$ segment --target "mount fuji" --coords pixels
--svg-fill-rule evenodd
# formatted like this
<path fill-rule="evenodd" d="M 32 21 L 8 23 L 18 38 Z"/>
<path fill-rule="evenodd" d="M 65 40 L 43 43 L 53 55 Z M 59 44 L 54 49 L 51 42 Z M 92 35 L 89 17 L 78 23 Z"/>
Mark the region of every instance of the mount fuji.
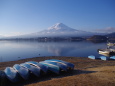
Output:
<path fill-rule="evenodd" d="M 29 38 L 44 37 L 80 37 L 87 36 L 100 35 L 99 33 L 96 33 L 84 31 L 74 29 L 65 25 L 65 24 L 62 23 L 58 23 L 54 25 L 45 30 L 38 32 L 24 35 L 18 36 L 16 37 L 19 38 Z"/>
<path fill-rule="evenodd" d="M 23 36 L 24 37 L 77 37 L 75 36 L 79 37 L 84 36 L 88 36 L 97 35 L 97 33 L 95 33 L 84 31 L 74 29 L 65 25 L 66 24 L 60 23 L 58 23 L 54 25 L 45 30 L 39 32 L 33 33 Z"/>

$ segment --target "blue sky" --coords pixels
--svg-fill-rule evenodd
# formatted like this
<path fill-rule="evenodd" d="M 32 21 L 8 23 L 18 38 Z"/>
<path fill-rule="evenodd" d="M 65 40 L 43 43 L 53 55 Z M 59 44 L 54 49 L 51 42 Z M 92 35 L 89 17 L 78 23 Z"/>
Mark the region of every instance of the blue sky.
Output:
<path fill-rule="evenodd" d="M 46 29 L 51 26 L 59 22 L 63 23 L 68 26 L 78 30 L 91 31 L 96 31 L 94 30 L 100 31 L 109 30 L 109 29 L 114 31 L 115 29 L 115 0 L 0 0 L 0 35 L 6 35 L 8 36 L 13 35 L 17 35 L 31 33 L 40 31 Z"/>

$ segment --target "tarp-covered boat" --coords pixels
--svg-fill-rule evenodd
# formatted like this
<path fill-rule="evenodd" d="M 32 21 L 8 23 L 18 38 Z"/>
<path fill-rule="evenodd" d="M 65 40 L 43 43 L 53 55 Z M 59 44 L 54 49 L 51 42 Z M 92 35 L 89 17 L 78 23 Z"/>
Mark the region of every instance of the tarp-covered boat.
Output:
<path fill-rule="evenodd" d="M 39 62 L 39 63 L 48 67 L 48 70 L 57 74 L 59 74 L 60 70 L 60 67 L 56 65 L 50 64 L 43 61 L 41 62 Z"/>
<path fill-rule="evenodd" d="M 15 64 L 13 67 L 20 75 L 23 79 L 27 80 L 29 77 L 29 70 L 26 68 L 18 64 Z"/>
<path fill-rule="evenodd" d="M 24 68 L 28 68 L 31 72 L 33 74 L 38 77 L 40 76 L 40 68 L 37 67 L 33 65 L 25 63 L 23 63 L 19 65 L 26 67 Z"/>
<path fill-rule="evenodd" d="M 48 67 L 44 65 L 34 61 L 29 61 L 25 63 L 30 64 L 36 66 L 41 69 L 44 73 L 47 73 L 48 69 Z"/>
<path fill-rule="evenodd" d="M 74 69 L 74 64 L 64 61 L 55 59 L 49 59 L 51 60 L 46 60 L 44 61 L 56 62 L 63 64 L 66 64 L 69 70 L 70 69 Z"/>
<path fill-rule="evenodd" d="M 18 82 L 19 81 L 19 77 L 18 73 L 14 68 L 10 67 L 6 67 L 6 69 L 4 71 L 8 79 L 12 82 Z"/>
<path fill-rule="evenodd" d="M 44 62 L 58 66 L 59 66 L 62 71 L 67 71 L 67 65 L 63 63 L 59 62 L 46 61 L 42 61 Z"/>

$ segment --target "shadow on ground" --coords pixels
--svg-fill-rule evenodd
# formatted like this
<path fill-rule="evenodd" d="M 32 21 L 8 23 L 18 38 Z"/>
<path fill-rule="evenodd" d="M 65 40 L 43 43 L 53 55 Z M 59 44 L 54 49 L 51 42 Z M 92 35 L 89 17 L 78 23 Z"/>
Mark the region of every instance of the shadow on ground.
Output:
<path fill-rule="evenodd" d="M 97 72 L 95 71 L 91 71 L 77 70 L 73 70 L 71 71 L 66 72 L 62 71 L 59 75 L 52 73 L 48 73 L 47 75 L 43 75 L 40 77 L 39 78 L 34 76 L 35 75 L 31 75 L 29 80 L 25 81 L 26 80 L 23 80 L 18 83 L 12 83 L 8 80 L 6 80 L 6 83 L 8 83 L 4 85 L 0 85 L 1 86 L 23 86 L 29 84 L 35 83 L 43 81 L 51 80 L 52 79 L 63 78 L 64 77 L 77 75 L 81 74 L 85 74 Z"/>

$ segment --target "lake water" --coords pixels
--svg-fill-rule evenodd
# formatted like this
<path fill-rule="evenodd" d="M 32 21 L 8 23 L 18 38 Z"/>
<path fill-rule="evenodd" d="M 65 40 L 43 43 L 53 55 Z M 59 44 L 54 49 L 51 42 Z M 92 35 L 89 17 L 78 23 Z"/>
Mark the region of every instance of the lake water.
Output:
<path fill-rule="evenodd" d="M 46 42 L 30 41 L 0 41 L 0 62 L 12 61 L 22 59 L 35 57 L 52 56 L 66 56 L 83 57 L 88 57 L 86 56 L 91 55 L 100 56 L 97 51 L 97 49 L 101 48 L 105 48 L 106 47 L 106 43 L 95 43 L 88 41 L 76 41 L 72 42 L 68 41 L 50 42 Z"/>

